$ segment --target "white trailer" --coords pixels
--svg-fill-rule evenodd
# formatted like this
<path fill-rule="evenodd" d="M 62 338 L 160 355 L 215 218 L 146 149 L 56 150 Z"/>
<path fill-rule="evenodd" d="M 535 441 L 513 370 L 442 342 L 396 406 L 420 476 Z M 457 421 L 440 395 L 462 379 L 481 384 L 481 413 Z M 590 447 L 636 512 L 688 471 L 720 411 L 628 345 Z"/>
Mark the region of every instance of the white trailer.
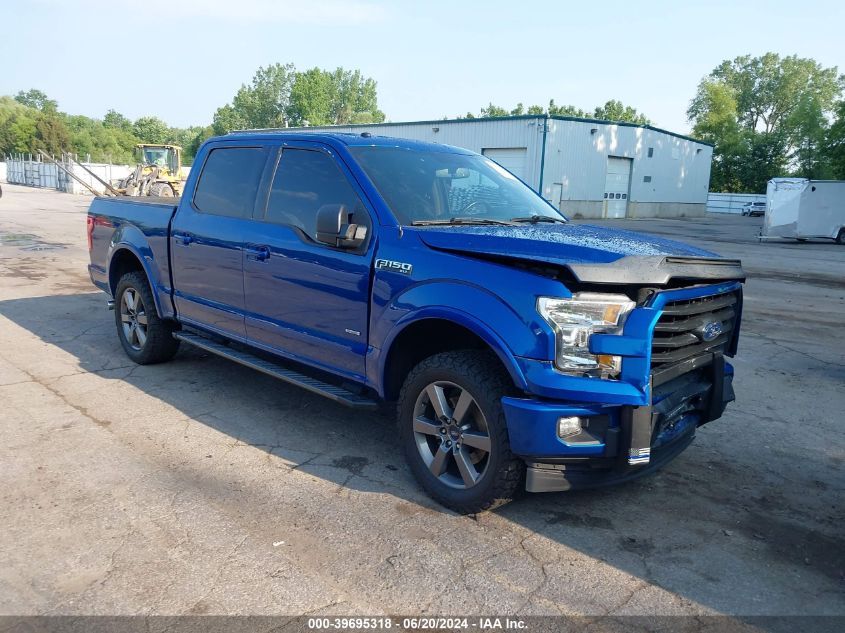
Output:
<path fill-rule="evenodd" d="M 795 178 L 776 178 L 769 181 L 767 187 L 767 206 L 761 239 L 780 238 L 803 240 L 819 238 L 832 239 L 841 244 L 845 244 L 845 181 L 820 181 Z"/>

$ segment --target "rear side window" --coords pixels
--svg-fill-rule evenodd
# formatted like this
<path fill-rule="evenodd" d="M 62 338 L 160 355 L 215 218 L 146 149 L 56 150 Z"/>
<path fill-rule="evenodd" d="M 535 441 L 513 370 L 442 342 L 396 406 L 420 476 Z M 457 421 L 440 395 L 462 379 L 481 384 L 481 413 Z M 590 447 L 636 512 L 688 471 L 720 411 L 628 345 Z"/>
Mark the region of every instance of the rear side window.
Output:
<path fill-rule="evenodd" d="M 211 151 L 203 167 L 193 200 L 194 206 L 203 213 L 233 217 L 251 217 L 258 186 L 261 178 L 268 152 L 267 148 L 242 148 L 218 148 Z"/>
<path fill-rule="evenodd" d="M 369 226 L 369 219 L 358 196 L 331 156 L 319 151 L 292 149 L 284 149 L 271 187 L 265 219 L 270 222 L 292 226 L 300 229 L 312 239 L 316 238 L 316 213 L 322 206 L 341 204 L 354 213 L 353 222 Z"/>

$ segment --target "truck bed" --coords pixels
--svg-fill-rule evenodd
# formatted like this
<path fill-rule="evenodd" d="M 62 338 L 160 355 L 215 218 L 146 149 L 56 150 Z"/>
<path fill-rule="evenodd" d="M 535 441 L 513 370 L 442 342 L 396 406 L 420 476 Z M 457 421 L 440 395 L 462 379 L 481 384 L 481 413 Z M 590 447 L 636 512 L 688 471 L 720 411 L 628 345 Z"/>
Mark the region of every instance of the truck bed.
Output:
<path fill-rule="evenodd" d="M 178 199 L 168 198 L 98 197 L 91 202 L 88 213 L 88 233 L 91 256 L 89 271 L 92 280 L 99 288 L 111 293 L 108 276 L 109 262 L 122 249 L 128 250 L 142 263 L 154 287 L 154 292 L 166 314 L 170 306 L 170 274 L 168 250 L 169 227 L 177 207 Z"/>

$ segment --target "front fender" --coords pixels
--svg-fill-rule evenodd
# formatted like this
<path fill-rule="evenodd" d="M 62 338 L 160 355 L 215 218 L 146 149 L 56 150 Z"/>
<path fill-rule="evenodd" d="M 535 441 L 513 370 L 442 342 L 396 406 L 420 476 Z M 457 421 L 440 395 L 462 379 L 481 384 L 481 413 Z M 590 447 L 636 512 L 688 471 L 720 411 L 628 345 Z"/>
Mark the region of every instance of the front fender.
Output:
<path fill-rule="evenodd" d="M 384 379 L 387 359 L 393 342 L 408 326 L 426 319 L 439 319 L 449 321 L 466 328 L 483 340 L 498 356 L 519 389 L 526 389 L 527 382 L 515 355 L 529 355 L 544 347 L 543 333 L 533 331 L 512 308 L 495 295 L 485 289 L 467 283 L 431 281 L 414 286 L 394 298 L 383 310 L 383 317 L 376 322 L 381 325 L 374 331 L 373 362 L 367 364 L 374 369 L 369 377 L 372 383 L 378 385 L 379 394 L 384 395 Z M 507 343 L 504 337 L 507 333 Z"/>

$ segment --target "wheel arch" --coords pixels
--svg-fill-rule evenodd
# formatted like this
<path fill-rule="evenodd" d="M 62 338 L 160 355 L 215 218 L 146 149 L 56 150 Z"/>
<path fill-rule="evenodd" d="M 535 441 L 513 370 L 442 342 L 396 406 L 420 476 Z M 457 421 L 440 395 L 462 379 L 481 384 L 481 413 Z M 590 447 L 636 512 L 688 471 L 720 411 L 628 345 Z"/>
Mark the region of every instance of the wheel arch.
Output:
<path fill-rule="evenodd" d="M 121 277 L 130 272 L 142 272 L 145 276 L 153 297 L 157 313 L 162 316 L 162 311 L 158 294 L 156 290 L 155 278 L 151 273 L 148 263 L 144 259 L 130 244 L 122 243 L 115 246 L 110 258 L 108 268 L 108 275 L 109 289 L 112 296 L 116 301 L 115 292 Z"/>
<path fill-rule="evenodd" d="M 397 398 L 405 378 L 413 367 L 426 358 L 440 352 L 458 349 L 486 349 L 493 352 L 518 389 L 527 390 L 527 382 L 513 354 L 501 338 L 487 326 L 471 315 L 454 309 L 433 308 L 417 314 L 397 324 L 387 338 L 379 360 L 379 393 L 385 400 L 393 400 Z"/>

